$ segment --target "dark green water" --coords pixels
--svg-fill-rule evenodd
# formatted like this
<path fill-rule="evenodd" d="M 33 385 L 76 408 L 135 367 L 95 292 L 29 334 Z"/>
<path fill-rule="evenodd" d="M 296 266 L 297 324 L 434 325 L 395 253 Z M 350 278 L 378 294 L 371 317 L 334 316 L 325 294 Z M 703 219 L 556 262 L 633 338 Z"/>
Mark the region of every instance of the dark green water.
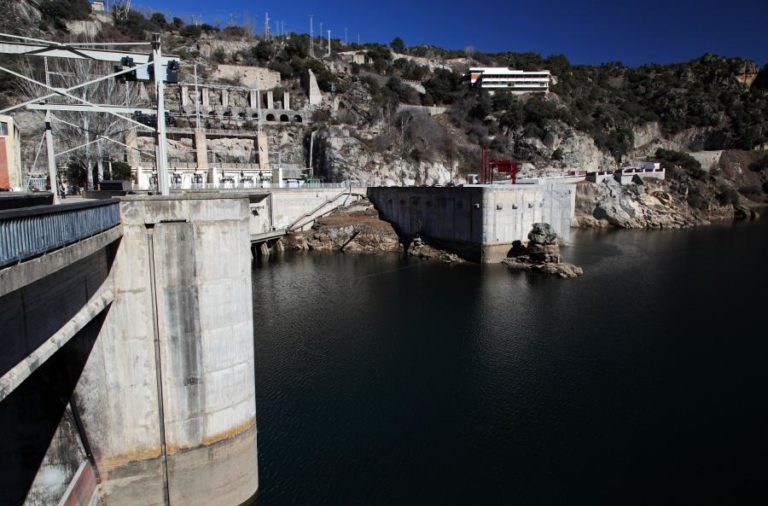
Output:
<path fill-rule="evenodd" d="M 768 221 L 758 223 L 711 227 L 687 231 L 577 233 L 566 257 L 585 268 L 586 276 L 573 281 L 509 272 L 501 266 L 443 265 L 388 256 L 373 257 L 317 254 L 288 255 L 253 268 L 260 481 L 260 505 L 299 504 L 768 504 L 768 333 L 765 329 L 768 245 Z"/>

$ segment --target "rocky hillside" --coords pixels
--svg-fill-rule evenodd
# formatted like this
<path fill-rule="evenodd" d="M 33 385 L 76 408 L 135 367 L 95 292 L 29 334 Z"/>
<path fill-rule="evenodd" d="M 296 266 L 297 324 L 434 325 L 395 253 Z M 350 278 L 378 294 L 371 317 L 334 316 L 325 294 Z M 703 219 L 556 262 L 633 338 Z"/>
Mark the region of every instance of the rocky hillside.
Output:
<path fill-rule="evenodd" d="M 312 126 L 282 127 L 271 132 L 270 145 L 280 148 L 295 164 L 311 159 L 315 175 L 327 181 L 354 180 L 370 184 L 434 185 L 464 182 L 466 175 L 478 172 L 480 147 L 487 147 L 492 158 L 513 158 L 523 162 L 524 175 L 560 174 L 566 170 L 610 170 L 641 160 L 661 160 L 670 172 L 670 181 L 657 187 L 583 189 L 582 203 L 601 201 L 588 214 L 598 222 L 603 220 L 600 209 L 627 207 L 611 200 L 631 201 L 645 210 L 672 205 L 664 216 L 656 214 L 640 221 L 655 226 L 697 223 L 734 212 L 735 206 L 767 201 L 768 179 L 768 65 L 761 69 L 752 61 L 708 54 L 687 63 L 630 67 L 615 63 L 600 65 L 572 65 L 564 55 L 545 57 L 532 53 L 467 53 L 428 46 L 408 47 L 398 37 L 390 44 L 344 44 L 338 39 L 331 40 L 332 57 L 310 57 L 310 38 L 304 33 L 267 40 L 247 27 L 188 24 L 182 19 L 149 12 L 88 13 L 87 0 L 0 0 L 4 9 L 3 30 L 65 40 L 80 38 L 97 41 L 147 40 L 152 32 L 162 32 L 165 49 L 183 58 L 182 80 L 192 81 L 192 68 L 197 64 L 198 76 L 209 83 L 240 84 L 237 79 L 216 70 L 222 65 L 267 67 L 280 73 L 280 87 L 275 90 L 276 101 L 284 91 L 290 91 L 293 105 L 312 111 Z M 550 69 L 554 77 L 550 93 L 545 96 L 492 95 L 467 86 L 460 76 L 471 65 L 503 65 L 525 70 Z M 311 70 L 317 79 L 322 99 L 311 106 L 301 79 Z M 0 103 L 19 101 L 18 83 L 4 77 L 0 82 Z M 325 55 L 327 41 L 314 39 L 315 55 Z M 634 224 L 616 214 L 617 223 Z M 17 60 L 1 57 L 11 67 Z M 246 122 L 236 128 L 254 128 Z M 232 142 L 232 150 L 245 148 Z M 179 154 L 189 148 L 178 145 Z"/>

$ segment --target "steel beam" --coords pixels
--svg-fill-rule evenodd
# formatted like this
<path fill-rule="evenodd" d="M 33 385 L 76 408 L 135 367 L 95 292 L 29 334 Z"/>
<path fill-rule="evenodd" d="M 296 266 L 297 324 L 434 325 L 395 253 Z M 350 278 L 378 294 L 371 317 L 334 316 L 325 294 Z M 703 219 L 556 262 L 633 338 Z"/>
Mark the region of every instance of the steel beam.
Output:
<path fill-rule="evenodd" d="M 133 107 L 118 106 L 106 104 L 93 104 L 95 106 L 71 104 L 29 104 L 26 108 L 32 110 L 78 112 L 109 112 L 115 114 L 132 114 L 136 112 L 153 115 L 157 112 L 153 109 Z"/>
<path fill-rule="evenodd" d="M 109 78 L 128 73 L 137 68 L 144 68 L 149 64 L 140 64 L 135 67 L 127 68 L 106 76 L 102 76 L 92 80 L 72 86 L 62 90 L 65 92 L 69 92 L 105 80 Z M 24 107 L 30 104 L 46 100 L 59 95 L 62 93 L 56 92 L 44 96 L 35 98 L 13 106 L 0 110 L 0 114 L 5 114 L 13 110 Z M 45 84 L 50 84 L 47 80 Z"/>
<path fill-rule="evenodd" d="M 52 42 L 45 44 L 10 42 L 1 41 L 0 46 L 0 53 L 35 56 L 42 56 L 62 58 L 85 59 L 118 63 L 125 57 L 131 58 L 137 64 L 150 62 L 150 55 L 146 53 L 138 53 L 105 49 L 95 49 L 78 47 Z M 163 56 L 160 61 L 163 66 L 174 60 L 179 61 L 177 56 Z"/>

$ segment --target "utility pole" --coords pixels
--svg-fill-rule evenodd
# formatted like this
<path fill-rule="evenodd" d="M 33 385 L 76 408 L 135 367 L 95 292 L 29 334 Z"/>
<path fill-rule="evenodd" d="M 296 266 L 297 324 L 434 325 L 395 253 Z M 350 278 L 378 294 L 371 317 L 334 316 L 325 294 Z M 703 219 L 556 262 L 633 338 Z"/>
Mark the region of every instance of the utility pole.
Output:
<path fill-rule="evenodd" d="M 314 46 L 313 23 L 313 14 L 309 14 L 310 24 L 310 29 L 309 50 L 309 54 L 310 58 L 315 56 L 314 51 Z M 321 34 L 322 32 L 322 22 L 321 24 Z"/>
<path fill-rule="evenodd" d="M 265 13 L 264 32 L 264 37 L 266 41 L 270 40 L 270 21 L 268 12 Z"/>
<path fill-rule="evenodd" d="M 328 40 L 327 57 L 331 58 L 331 30 L 329 30 L 327 31 L 328 35 Z"/>
<path fill-rule="evenodd" d="M 45 132 L 49 174 L 50 184 L 51 190 L 53 194 L 53 204 L 58 204 L 59 200 L 57 178 L 57 169 L 55 159 L 54 147 L 52 133 L 52 117 L 49 109 L 45 116 Z M 45 79 L 46 85 L 50 86 L 50 78 L 49 74 L 48 61 L 47 57 L 44 57 L 44 61 Z"/>
<path fill-rule="evenodd" d="M 194 68 L 195 90 L 195 107 L 196 127 L 197 131 L 202 129 L 201 123 L 200 106 L 200 94 L 198 86 L 197 65 L 195 62 Z"/>
<path fill-rule="evenodd" d="M 161 195 L 165 196 L 169 195 L 168 168 L 166 137 L 165 110 L 164 105 L 164 78 L 161 57 L 161 43 L 160 34 L 153 34 L 152 43 L 153 79 L 156 87 L 157 113 L 157 123 L 155 136 L 156 140 L 156 160 L 158 183 L 158 189 Z"/>
<path fill-rule="evenodd" d="M 45 116 L 45 132 L 48 163 L 48 170 L 51 190 L 53 194 L 53 204 L 57 204 L 60 203 L 58 194 L 57 173 L 52 132 L 52 117 L 49 109 Z"/>

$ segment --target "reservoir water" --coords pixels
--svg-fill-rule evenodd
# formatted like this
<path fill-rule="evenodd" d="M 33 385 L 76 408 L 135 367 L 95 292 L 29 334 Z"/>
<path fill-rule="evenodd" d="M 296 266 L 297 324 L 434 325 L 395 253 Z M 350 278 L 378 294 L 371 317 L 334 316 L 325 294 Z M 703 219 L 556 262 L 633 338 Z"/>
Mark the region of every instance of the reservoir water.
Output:
<path fill-rule="evenodd" d="M 338 254 L 288 254 L 253 267 L 260 486 L 259 503 L 266 506 L 290 504 L 768 504 L 768 334 L 765 329 L 768 280 L 768 219 L 754 223 L 660 232 L 603 231 L 575 233 L 565 258 L 585 268 L 583 279 L 564 280 L 508 271 L 503 266 L 447 265 L 389 256 L 358 256 Z"/>

